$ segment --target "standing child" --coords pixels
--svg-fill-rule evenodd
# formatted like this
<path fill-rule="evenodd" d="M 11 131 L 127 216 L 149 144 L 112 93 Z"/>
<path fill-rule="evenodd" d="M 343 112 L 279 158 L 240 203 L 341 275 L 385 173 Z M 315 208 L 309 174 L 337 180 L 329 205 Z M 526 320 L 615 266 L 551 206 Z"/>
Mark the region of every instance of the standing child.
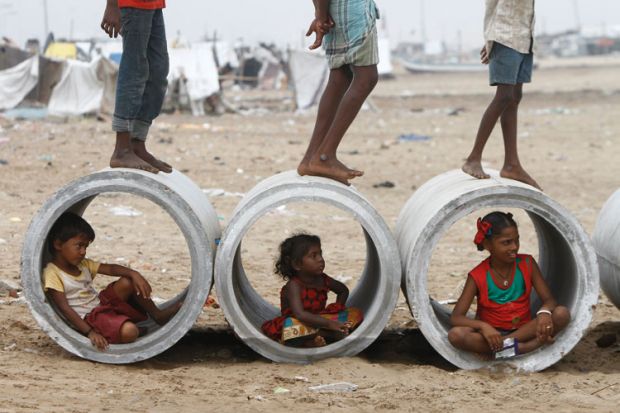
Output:
<path fill-rule="evenodd" d="M 58 310 L 76 330 L 88 337 L 93 345 L 103 351 L 109 344 L 130 343 L 138 338 L 140 331 L 136 323 L 147 319 L 147 312 L 158 324 L 163 325 L 180 310 L 181 302 L 160 311 L 150 298 L 151 286 L 138 272 L 119 265 L 99 263 L 86 258 L 86 249 L 96 236 L 92 228 L 82 217 L 72 213 L 65 213 L 53 224 L 48 237 L 48 248 L 53 257 L 44 270 L 44 288 Z M 98 294 L 92 285 L 95 274 L 104 274 L 121 278 L 110 284 Z"/>
<path fill-rule="evenodd" d="M 160 171 L 168 173 L 172 172 L 172 167 L 154 156 L 147 150 L 145 144 L 150 126 L 161 110 L 167 88 L 167 77 L 169 65 L 163 13 L 165 6 L 165 0 L 108 0 L 101 26 L 110 37 L 116 37 L 121 34 L 123 41 L 123 52 L 120 64 L 117 85 L 115 111 L 111 128 L 116 132 L 116 145 L 110 160 L 110 167 L 134 168 L 156 173 Z"/>
<path fill-rule="evenodd" d="M 373 0 L 313 0 L 315 8 L 315 17 L 306 35 L 316 34 L 316 40 L 310 49 L 317 49 L 325 41 L 324 46 L 330 70 L 328 83 L 320 101 L 314 130 L 307 150 L 297 170 L 300 175 L 313 175 L 331 178 L 348 185 L 349 180 L 363 175 L 362 171 L 350 169 L 338 160 L 336 155 L 337 149 L 345 133 L 357 115 L 364 102 L 378 81 L 378 44 L 376 24 L 378 13 Z"/>
<path fill-rule="evenodd" d="M 492 212 L 477 222 L 478 231 L 474 241 L 480 251 L 486 249 L 490 255 L 469 273 L 462 293 L 451 315 L 452 328 L 449 332 L 448 339 L 453 346 L 459 349 L 480 354 L 486 358 L 494 356 L 498 358 L 531 352 L 543 345 L 553 342 L 555 336 L 570 322 L 570 315 L 567 308 L 556 303 L 545 281 L 535 260 L 530 255 L 518 254 L 519 246 L 519 234 L 516 223 L 510 213 Z M 530 313 L 530 295 L 533 286 L 542 303 L 533 320 Z M 474 297 L 478 297 L 476 319 L 470 319 L 466 315 Z"/>
<path fill-rule="evenodd" d="M 349 292 L 345 285 L 324 273 L 325 263 L 322 256 L 321 243 L 319 236 L 298 234 L 283 241 L 280 246 L 280 256 L 275 266 L 275 272 L 288 281 L 280 291 L 281 307 L 281 316 L 266 322 L 262 325 L 263 332 L 272 339 L 291 346 L 318 347 L 326 345 L 328 340 L 332 341 L 344 338 L 362 322 L 363 314 L 358 308 L 345 308 Z M 337 295 L 336 302 L 326 305 L 329 290 Z"/>
<path fill-rule="evenodd" d="M 490 85 L 497 87 L 495 96 L 483 115 L 473 148 L 462 168 L 464 172 L 481 179 L 489 178 L 481 166 L 482 152 L 499 118 L 503 135 L 505 154 L 504 164 L 500 172 L 501 176 L 529 184 L 540 189 L 539 185 L 523 168 L 518 157 L 517 142 L 517 119 L 518 107 L 522 97 L 523 83 L 529 83 L 531 79 L 533 59 L 534 0 L 486 0 L 486 11 L 484 25 L 485 45 L 480 52 L 482 63 L 489 64 Z"/>

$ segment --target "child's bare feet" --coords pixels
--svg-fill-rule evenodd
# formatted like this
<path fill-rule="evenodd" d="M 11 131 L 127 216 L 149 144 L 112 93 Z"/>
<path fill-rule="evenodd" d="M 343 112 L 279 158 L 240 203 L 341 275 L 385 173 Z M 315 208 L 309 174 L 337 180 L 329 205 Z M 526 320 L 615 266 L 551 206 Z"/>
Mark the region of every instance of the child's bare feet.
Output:
<path fill-rule="evenodd" d="M 113 168 L 127 168 L 143 170 L 148 172 L 157 173 L 159 172 L 159 169 L 153 166 L 141 158 L 132 151 L 128 149 L 126 150 L 115 150 L 111 157 L 109 165 Z"/>
<path fill-rule="evenodd" d="M 172 169 L 171 165 L 163 161 L 158 159 L 154 156 L 146 149 L 145 142 L 137 139 L 132 139 L 132 147 L 135 154 L 144 161 L 156 168 L 160 171 L 167 173 L 171 173 Z"/>
<path fill-rule="evenodd" d="M 311 339 L 310 339 L 304 343 L 304 347 L 311 348 L 317 347 L 321 347 L 327 345 L 327 343 L 325 339 L 320 335 L 316 335 L 316 336 Z"/>
<path fill-rule="evenodd" d="M 354 170 L 347 167 L 335 157 L 328 157 L 325 155 L 315 155 L 310 160 L 307 165 L 301 164 L 298 168 L 298 173 L 301 175 L 306 175 L 319 176 L 333 179 L 346 185 L 350 185 L 349 180 L 363 175 L 363 171 Z"/>
<path fill-rule="evenodd" d="M 542 189 L 534 179 L 520 166 L 511 166 L 505 165 L 500 172 L 500 176 L 504 178 L 516 180 L 530 185 L 542 191 Z"/>
<path fill-rule="evenodd" d="M 490 178 L 490 175 L 486 174 L 483 169 L 481 163 L 477 161 L 466 160 L 461 169 L 466 173 L 476 178 L 481 179 L 486 179 Z"/>
<path fill-rule="evenodd" d="M 184 302 L 180 301 L 164 309 L 158 311 L 158 313 L 153 316 L 154 321 L 159 325 L 163 325 L 167 323 L 181 308 Z"/>

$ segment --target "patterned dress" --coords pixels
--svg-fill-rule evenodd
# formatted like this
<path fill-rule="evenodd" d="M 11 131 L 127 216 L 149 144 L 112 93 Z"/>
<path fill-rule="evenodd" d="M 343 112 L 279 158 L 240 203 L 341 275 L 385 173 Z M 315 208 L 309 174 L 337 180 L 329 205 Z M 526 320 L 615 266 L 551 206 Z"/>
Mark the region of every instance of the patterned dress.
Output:
<path fill-rule="evenodd" d="M 361 323 L 363 316 L 361 310 L 354 308 L 345 308 L 345 306 L 339 303 L 334 303 L 327 305 L 328 294 L 330 290 L 329 285 L 330 279 L 327 275 L 323 274 L 323 285 L 320 287 L 308 287 L 297 277 L 293 277 L 290 282 L 297 282 L 301 288 L 300 293 L 300 297 L 304 310 L 332 320 L 351 323 L 352 329 Z M 281 307 L 281 316 L 275 318 L 267 321 L 262 325 L 262 329 L 265 334 L 272 339 L 283 343 L 288 340 L 315 334 L 319 331 L 318 329 L 304 324 L 292 316 L 293 312 L 288 301 L 286 294 L 287 283 L 280 291 Z"/>

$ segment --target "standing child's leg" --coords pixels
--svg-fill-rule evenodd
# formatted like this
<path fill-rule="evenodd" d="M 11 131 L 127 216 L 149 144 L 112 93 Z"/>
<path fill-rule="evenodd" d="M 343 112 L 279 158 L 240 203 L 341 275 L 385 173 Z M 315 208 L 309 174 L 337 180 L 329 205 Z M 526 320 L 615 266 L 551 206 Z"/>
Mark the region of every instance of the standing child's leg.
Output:
<path fill-rule="evenodd" d="M 348 65 L 338 68 L 330 70 L 328 83 L 319 103 L 316 122 L 310 142 L 305 154 L 297 170 L 300 175 L 307 175 L 309 171 L 309 161 L 316 152 L 325 139 L 326 135 L 334 120 L 339 105 L 343 97 L 350 86 L 354 75 Z"/>
<path fill-rule="evenodd" d="M 172 168 L 169 164 L 158 159 L 147 151 L 145 144 L 149 129 L 152 122 L 160 113 L 167 89 L 167 77 L 169 69 L 169 61 L 165 31 L 165 27 L 162 9 L 154 11 L 150 35 L 147 48 L 148 76 L 142 96 L 141 105 L 133 124 L 132 135 L 132 145 L 135 153 L 142 159 L 161 171 L 168 173 L 172 172 Z"/>
<path fill-rule="evenodd" d="M 123 55 L 120 63 L 117 84 L 115 110 L 112 126 L 113 130 L 117 132 L 115 148 L 110 160 L 110 167 L 121 167 L 139 169 L 155 173 L 160 170 L 139 157 L 134 151 L 131 141 L 134 121 L 142 103 L 143 94 L 149 75 L 149 69 L 147 55 L 147 51 L 154 11 L 129 8 L 122 8 L 121 13 L 123 48 Z"/>
<path fill-rule="evenodd" d="M 522 90 L 523 84 L 519 83 L 514 88 L 514 93 L 512 101 L 503 112 L 500 119 L 504 142 L 505 152 L 505 157 L 504 164 L 500 173 L 500 176 L 511 179 L 517 180 L 528 184 L 540 189 L 537 183 L 523 168 L 520 163 L 517 147 L 517 131 L 518 107 L 522 97 Z"/>
<path fill-rule="evenodd" d="M 498 84 L 496 90 L 496 94 L 484 113 L 480 123 L 473 148 L 462 168 L 463 171 L 474 177 L 481 179 L 490 178 L 484 171 L 481 164 L 482 154 L 485 146 L 497 122 L 505 111 L 513 102 L 515 94 L 514 92 L 515 86 L 507 84 Z"/>
<path fill-rule="evenodd" d="M 352 66 L 354 75 L 351 85 L 343 97 L 336 113 L 334 120 L 323 141 L 310 159 L 308 166 L 308 174 L 324 176 L 340 181 L 348 185 L 348 180 L 363 174 L 363 172 L 352 170 L 347 167 L 338 160 L 336 155 L 337 149 L 345 133 L 357 115 L 363 104 L 377 83 L 378 79 L 377 65 L 369 66 Z"/>

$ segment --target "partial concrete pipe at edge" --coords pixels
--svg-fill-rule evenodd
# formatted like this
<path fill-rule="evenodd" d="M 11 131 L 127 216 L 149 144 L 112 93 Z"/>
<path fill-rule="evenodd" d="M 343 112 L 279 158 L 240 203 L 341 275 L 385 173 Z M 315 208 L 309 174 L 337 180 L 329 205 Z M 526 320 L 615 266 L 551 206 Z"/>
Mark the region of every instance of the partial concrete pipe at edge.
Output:
<path fill-rule="evenodd" d="M 577 220 L 564 208 L 545 194 L 529 186 L 516 181 L 501 178 L 496 171 L 491 171 L 491 179 L 476 179 L 457 169 L 437 176 L 422 185 L 411 197 L 401 211 L 396 227 L 396 237 L 403 265 L 403 288 L 412 312 L 423 334 L 430 343 L 446 360 L 463 369 L 474 369 L 493 365 L 494 362 L 484 362 L 472 354 L 455 349 L 448 340 L 450 310 L 429 297 L 427 286 L 429 265 L 433 251 L 438 242 L 454 223 L 479 209 L 488 208 L 502 209 L 517 208 L 526 211 L 532 221 L 538 238 L 540 268 L 558 303 L 567 306 L 571 313 L 572 320 L 565 330 L 558 335 L 556 342 L 531 353 L 516 357 L 506 363 L 513 368 L 524 371 L 539 371 L 557 362 L 577 344 L 588 328 L 598 296 L 599 284 L 596 255 L 589 238 Z M 541 302 L 533 293 L 531 310 L 538 310 Z"/>
<path fill-rule="evenodd" d="M 617 190 L 605 203 L 599 214 L 593 235 L 593 241 L 598 259 L 601 283 L 601 287 L 606 294 L 616 307 L 620 309 L 620 190 Z"/>
<path fill-rule="evenodd" d="M 364 197 L 352 187 L 348 187 L 335 181 L 317 177 L 301 177 L 293 170 L 267 178 L 247 193 L 236 208 L 224 232 L 218 250 L 215 266 L 215 281 L 220 305 L 236 334 L 249 346 L 262 355 L 276 362 L 306 363 L 330 357 L 355 355 L 372 343 L 385 327 L 397 303 L 400 281 L 400 263 L 397 247 L 390 230 L 380 215 Z M 351 292 L 347 305 L 360 308 L 364 313 L 364 321 L 357 329 L 344 339 L 323 347 L 304 349 L 289 347 L 272 340 L 262 333 L 261 326 L 264 321 L 280 315 L 280 310 L 269 303 L 252 288 L 244 270 L 240 254 L 242 240 L 253 224 L 269 211 L 287 203 L 300 202 L 318 202 L 334 206 L 352 215 L 362 225 L 366 242 L 366 263 L 362 274 L 356 286 Z"/>
<path fill-rule="evenodd" d="M 49 336 L 66 350 L 82 358 L 100 362 L 118 364 L 131 363 L 150 358 L 168 349 L 187 333 L 199 315 L 213 283 L 213 266 L 216 243 L 221 234 L 217 214 L 200 188 L 187 177 L 176 170 L 169 174 L 164 173 L 154 174 L 137 170 L 119 168 L 100 171 L 73 181 L 51 196 L 33 218 L 25 237 L 21 261 L 21 276 L 25 297 L 35 320 Z M 178 226 L 186 240 L 191 259 L 191 280 L 186 290 L 160 306 L 164 308 L 180 300 L 184 301 L 181 309 L 168 323 L 160 327 L 154 323 L 148 324 L 149 333 L 131 344 L 111 345 L 104 351 L 97 351 L 88 339 L 70 327 L 46 299 L 42 284 L 42 270 L 49 257 L 46 248 L 46 239 L 51 227 L 62 213 L 70 211 L 81 215 L 95 197 L 102 193 L 127 193 L 148 199 L 166 211 Z"/>

